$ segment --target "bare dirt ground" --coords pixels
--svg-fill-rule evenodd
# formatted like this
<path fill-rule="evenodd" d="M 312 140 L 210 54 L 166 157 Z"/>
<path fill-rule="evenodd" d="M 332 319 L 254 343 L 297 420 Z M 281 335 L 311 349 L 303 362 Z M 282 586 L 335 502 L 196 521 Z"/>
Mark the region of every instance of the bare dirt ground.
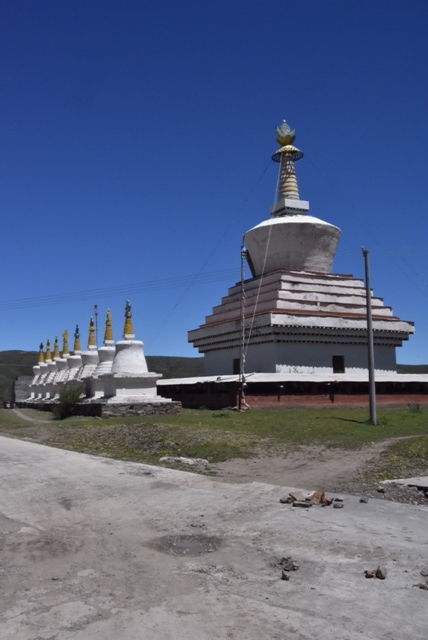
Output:
<path fill-rule="evenodd" d="M 378 484 L 374 485 L 366 480 L 364 473 L 372 467 L 376 467 L 379 455 L 395 442 L 404 438 L 398 438 L 376 443 L 357 451 L 349 451 L 306 446 L 281 457 L 261 457 L 248 460 L 236 459 L 211 465 L 211 470 L 215 473 L 218 480 L 230 483 L 246 483 L 255 481 L 282 486 L 293 486 L 309 490 L 318 490 L 335 493 L 339 492 L 384 500 L 390 500 L 403 503 L 428 505 L 428 493 L 414 488 L 395 483 L 386 483 L 380 493 Z"/>
<path fill-rule="evenodd" d="M 364 450 L 353 451 L 335 450 L 324 448 L 304 446 L 281 457 L 262 457 L 250 459 L 235 459 L 211 465 L 211 469 L 215 472 L 216 478 L 225 482 L 240 483 L 256 481 L 285 486 L 296 486 L 308 489 L 319 488 L 330 490 L 349 479 L 351 475 L 362 469 L 366 463 L 378 456 L 391 442 L 375 443 Z"/>
<path fill-rule="evenodd" d="M 381 453 L 394 443 L 404 438 L 397 438 L 374 443 L 359 450 L 346 450 L 315 446 L 301 446 L 297 449 L 267 456 L 263 455 L 247 459 L 232 459 L 225 462 L 209 464 L 209 472 L 216 481 L 236 484 L 252 482 L 260 482 L 280 486 L 290 486 L 310 490 L 319 490 L 336 493 L 344 493 L 394 501 L 403 503 L 428 505 L 428 495 L 414 488 L 393 484 L 386 485 L 385 493 L 379 493 L 378 486 L 368 482 L 364 474 L 371 468 L 376 468 Z M 29 439 L 42 444 L 46 442 L 47 433 L 44 427 L 49 422 L 25 414 L 17 409 L 13 409 L 14 414 L 38 427 L 37 435 L 33 431 Z M 414 475 L 410 469 L 407 477 Z"/>

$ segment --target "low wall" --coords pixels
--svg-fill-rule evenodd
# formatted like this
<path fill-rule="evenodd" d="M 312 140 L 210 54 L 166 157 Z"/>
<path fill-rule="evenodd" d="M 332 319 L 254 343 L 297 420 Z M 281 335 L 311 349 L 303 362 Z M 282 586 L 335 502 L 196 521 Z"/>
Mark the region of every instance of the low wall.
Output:
<path fill-rule="evenodd" d="M 122 404 L 111 404 L 102 405 L 102 412 L 101 416 L 105 418 L 119 416 L 143 416 L 154 415 L 177 414 L 182 406 L 180 402 L 165 402 L 163 403 L 146 403 L 130 405 Z"/>
<path fill-rule="evenodd" d="M 141 416 L 154 415 L 177 414 L 182 406 L 181 402 L 164 402 L 162 403 L 121 404 L 91 403 L 80 403 L 76 405 L 74 415 L 82 416 L 103 417 L 103 418 L 121 416 Z M 23 408 L 29 408 L 43 411 L 52 412 L 56 403 L 39 402 L 41 403 L 17 402 L 16 406 Z"/>

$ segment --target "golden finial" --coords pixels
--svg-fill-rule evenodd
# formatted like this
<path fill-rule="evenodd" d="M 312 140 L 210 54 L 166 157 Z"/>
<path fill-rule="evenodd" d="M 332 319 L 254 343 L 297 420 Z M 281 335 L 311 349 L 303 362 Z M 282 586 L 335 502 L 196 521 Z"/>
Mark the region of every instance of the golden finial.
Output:
<path fill-rule="evenodd" d="M 132 321 L 131 306 L 128 300 L 126 301 L 125 310 L 125 315 L 124 334 L 124 338 L 134 337 L 133 330 Z"/>
<path fill-rule="evenodd" d="M 295 129 L 291 129 L 284 119 L 281 126 L 275 128 L 276 135 L 276 139 L 281 148 L 272 156 L 272 160 L 280 163 L 282 155 L 288 157 L 293 161 L 297 161 L 303 157 L 303 153 L 292 144 L 295 138 Z"/>
<path fill-rule="evenodd" d="M 68 356 L 69 355 L 68 338 L 68 332 L 69 331 L 65 330 L 62 335 L 63 344 L 62 355 L 64 357 Z"/>
<path fill-rule="evenodd" d="M 58 343 L 58 338 L 56 335 L 54 342 L 54 347 L 53 358 L 55 359 L 60 358 L 59 348 Z"/>
<path fill-rule="evenodd" d="M 73 349 L 74 353 L 79 352 L 81 351 L 80 338 L 79 328 L 77 324 L 76 327 L 74 335 L 74 345 Z"/>
<path fill-rule="evenodd" d="M 95 326 L 93 318 L 91 316 L 90 320 L 89 329 L 88 348 L 95 347 L 96 347 L 95 332 Z"/>
<path fill-rule="evenodd" d="M 276 138 L 277 142 L 282 146 L 286 145 L 290 145 L 294 142 L 295 136 L 295 129 L 292 130 L 284 119 L 280 127 L 275 127 Z"/>
<path fill-rule="evenodd" d="M 110 309 L 108 309 L 106 315 L 106 320 L 104 338 L 104 345 L 108 342 L 113 342 L 112 324 L 111 317 Z"/>
<path fill-rule="evenodd" d="M 38 360 L 38 364 L 44 363 L 44 355 L 43 351 L 44 347 L 43 343 L 40 343 L 39 348 Z"/>
<path fill-rule="evenodd" d="M 45 362 L 49 360 L 50 362 L 51 358 L 50 345 L 50 341 L 51 340 L 47 339 L 46 344 L 45 358 Z"/>

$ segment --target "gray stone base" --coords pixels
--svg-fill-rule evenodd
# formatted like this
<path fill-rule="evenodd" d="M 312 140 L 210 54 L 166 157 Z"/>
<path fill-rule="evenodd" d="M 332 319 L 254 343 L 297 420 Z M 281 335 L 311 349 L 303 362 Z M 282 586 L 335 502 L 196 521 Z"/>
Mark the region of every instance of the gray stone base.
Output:
<path fill-rule="evenodd" d="M 102 408 L 101 417 L 130 416 L 143 416 L 152 415 L 173 414 L 177 414 L 182 407 L 181 402 L 175 402 L 170 401 L 166 402 L 146 402 L 139 404 L 101 404 Z"/>
<path fill-rule="evenodd" d="M 91 402 L 93 403 L 84 402 L 80 403 L 76 406 L 74 415 L 89 416 L 95 416 L 105 418 L 118 416 L 143 416 L 154 415 L 177 414 L 183 405 L 180 401 L 167 401 L 163 402 L 149 402 L 130 404 L 108 404 L 104 402 Z M 42 402 L 24 402 L 16 403 L 16 406 L 20 407 L 36 409 L 40 411 L 48 411 L 52 412 L 56 402 Z"/>

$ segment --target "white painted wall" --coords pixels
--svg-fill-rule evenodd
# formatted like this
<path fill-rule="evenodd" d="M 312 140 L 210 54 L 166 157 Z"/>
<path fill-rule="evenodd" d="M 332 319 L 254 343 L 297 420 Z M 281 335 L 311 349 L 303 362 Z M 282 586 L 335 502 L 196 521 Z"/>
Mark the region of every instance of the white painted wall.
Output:
<path fill-rule="evenodd" d="M 272 343 L 251 346 L 247 349 L 245 368 L 246 372 L 260 372 L 273 373 L 277 372 L 292 373 L 333 373 L 332 356 L 344 356 L 345 368 L 345 373 L 350 370 L 363 372 L 367 370 L 367 350 L 365 346 L 338 344 L 276 344 Z M 207 352 L 204 356 L 204 375 L 233 375 L 233 358 L 239 358 L 240 354 L 239 347 L 217 351 Z M 375 370 L 381 372 L 396 372 L 395 348 L 387 346 L 375 347 Z"/>

